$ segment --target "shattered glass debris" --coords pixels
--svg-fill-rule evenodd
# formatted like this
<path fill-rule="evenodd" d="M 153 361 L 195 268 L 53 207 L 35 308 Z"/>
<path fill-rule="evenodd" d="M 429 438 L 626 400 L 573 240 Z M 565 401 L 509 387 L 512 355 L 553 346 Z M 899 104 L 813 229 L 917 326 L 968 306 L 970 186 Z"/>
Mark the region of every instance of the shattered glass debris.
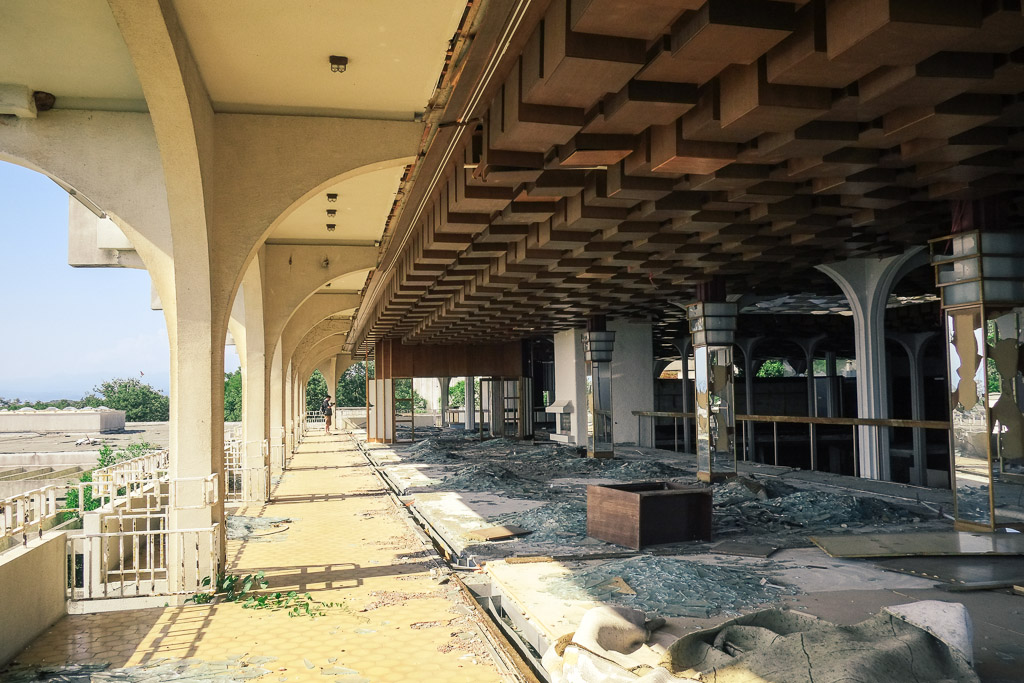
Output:
<path fill-rule="evenodd" d="M 588 481 L 679 481 L 695 485 L 693 464 L 683 461 L 672 464 L 637 453 L 626 452 L 613 459 L 587 459 L 574 448 L 558 444 L 537 444 L 501 438 L 480 442 L 473 433 L 450 431 L 417 442 L 398 452 L 402 462 L 451 466 L 446 475 L 432 475 L 437 483 L 419 486 L 415 490 L 498 493 L 512 498 L 545 502 L 539 507 L 488 518 L 488 524 L 521 526 L 534 532 L 521 540 L 503 542 L 538 544 L 586 542 L 586 485 Z M 715 537 L 735 539 L 750 535 L 782 548 L 809 544 L 805 536 L 825 531 L 919 521 L 920 513 L 872 498 L 841 493 L 799 489 L 774 477 L 743 476 L 713 486 Z"/>
<path fill-rule="evenodd" d="M 781 596 L 799 594 L 799 589 L 782 583 L 770 569 L 770 562 L 746 564 L 742 567 L 711 565 L 676 558 L 645 555 L 603 563 L 574 571 L 567 575 L 550 577 L 544 580 L 544 589 L 559 598 L 570 600 L 596 600 L 639 609 L 665 617 L 692 617 L 705 618 L 721 614 L 739 614 L 744 610 L 758 605 L 777 602 Z M 616 578 L 623 580 L 630 590 L 624 590 Z"/>

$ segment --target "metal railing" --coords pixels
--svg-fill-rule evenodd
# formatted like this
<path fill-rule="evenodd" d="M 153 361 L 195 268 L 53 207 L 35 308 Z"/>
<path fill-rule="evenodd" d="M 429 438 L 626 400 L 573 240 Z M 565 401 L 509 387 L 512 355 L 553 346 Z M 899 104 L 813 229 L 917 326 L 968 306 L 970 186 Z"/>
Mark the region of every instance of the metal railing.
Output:
<path fill-rule="evenodd" d="M 741 459 L 745 461 L 749 459 L 751 448 L 757 441 L 756 424 L 772 424 L 772 451 L 771 464 L 780 465 L 780 445 L 779 424 L 805 425 L 808 431 L 807 438 L 809 449 L 809 469 L 818 470 L 818 452 L 823 428 L 850 428 L 850 440 L 853 456 L 852 460 L 853 476 L 859 476 L 859 459 L 856 455 L 858 444 L 858 427 L 901 428 L 949 431 L 949 422 L 920 420 L 828 417 L 764 415 L 736 415 L 736 422 L 746 424 L 750 429 L 738 429 L 741 441 Z M 683 420 L 683 429 L 690 429 L 690 422 L 697 416 L 691 412 L 644 411 L 631 411 L 637 417 L 639 434 L 643 434 L 642 423 L 643 419 L 671 418 L 673 422 L 673 450 L 679 451 L 679 421 Z M 657 438 L 652 427 L 652 446 L 656 445 Z M 748 430 L 751 435 L 748 442 Z"/>
<path fill-rule="evenodd" d="M 220 544 L 220 528 L 217 523 L 208 528 L 166 530 L 166 516 L 136 515 L 121 515 L 116 518 L 116 529 L 68 537 L 67 543 L 68 582 L 67 597 L 71 600 L 89 600 L 164 595 L 192 594 L 204 590 L 203 579 L 217 575 L 219 570 Z M 168 559 L 172 557 L 176 558 L 172 567 Z"/>
<path fill-rule="evenodd" d="M 326 423 L 324 415 L 318 411 L 307 411 L 304 422 L 304 433 L 307 432 L 317 430 L 324 431 Z"/>
<path fill-rule="evenodd" d="M 130 499 L 138 496 L 149 495 L 154 482 L 167 479 L 169 468 L 169 451 L 163 450 L 149 453 L 93 471 L 91 482 L 79 482 L 78 509 L 80 513 L 84 511 L 85 498 L 84 491 L 89 488 L 93 500 L 110 501 L 116 498 L 125 498 Z"/>
<path fill-rule="evenodd" d="M 0 551 L 17 544 L 16 535 L 21 535 L 21 544 L 27 545 L 29 534 L 35 531 L 41 537 L 45 529 L 56 524 L 62 510 L 57 505 L 58 495 L 65 491 L 65 486 L 52 485 L 0 500 Z"/>
<path fill-rule="evenodd" d="M 264 501 L 268 500 L 268 470 L 265 464 L 254 466 L 245 458 L 247 448 L 258 444 L 260 451 L 259 463 L 269 462 L 270 448 L 268 440 L 252 441 L 232 440 L 224 442 L 225 502 Z"/>

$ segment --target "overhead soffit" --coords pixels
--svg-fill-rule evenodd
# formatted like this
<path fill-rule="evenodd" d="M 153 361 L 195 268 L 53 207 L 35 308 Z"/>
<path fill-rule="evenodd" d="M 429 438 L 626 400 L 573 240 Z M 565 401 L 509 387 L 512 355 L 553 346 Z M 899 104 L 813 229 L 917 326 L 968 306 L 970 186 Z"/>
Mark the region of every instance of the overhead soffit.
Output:
<path fill-rule="evenodd" d="M 406 167 L 397 166 L 363 174 L 340 182 L 325 189 L 300 206 L 279 224 L 270 237 L 271 240 L 303 241 L 332 241 L 356 244 L 362 243 L 369 244 L 380 239 Z M 328 201 L 327 194 L 337 194 L 337 200 L 333 202 Z M 329 232 L 326 227 L 329 222 L 336 226 L 334 231 Z M 333 218 L 327 215 L 329 209 L 337 212 Z"/>
<path fill-rule="evenodd" d="M 369 274 L 370 270 L 366 269 L 346 274 L 335 279 L 325 285 L 320 292 L 325 293 L 350 293 L 360 291 L 363 287 Z"/>
<path fill-rule="evenodd" d="M 433 0 L 424 3 L 405 0 L 319 0 L 283 5 L 267 0 L 175 0 L 174 4 L 216 111 L 230 112 L 374 117 L 408 120 L 425 108 L 442 69 L 448 44 L 466 7 L 466 0 Z M 330 72 L 329 55 L 347 56 L 350 64 L 344 74 Z"/>
<path fill-rule="evenodd" d="M 54 0 L 3 0 L 0 8 L 0 83 L 17 84 L 56 95 L 55 109 L 94 109 L 120 111 L 146 111 L 142 89 L 126 46 L 105 0 L 76 0 L 72 2 L 58 2 Z"/>

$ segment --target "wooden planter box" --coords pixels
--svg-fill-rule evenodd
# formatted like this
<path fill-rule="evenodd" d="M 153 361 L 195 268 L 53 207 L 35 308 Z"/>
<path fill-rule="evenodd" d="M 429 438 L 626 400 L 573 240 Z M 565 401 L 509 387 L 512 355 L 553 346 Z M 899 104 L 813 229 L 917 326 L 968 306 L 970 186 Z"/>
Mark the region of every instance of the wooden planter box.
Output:
<path fill-rule="evenodd" d="M 589 485 L 587 491 L 587 534 L 592 537 L 638 550 L 650 545 L 697 540 L 710 541 L 712 533 L 712 494 L 710 488 L 695 487 L 666 482 L 643 482 L 617 485 Z"/>

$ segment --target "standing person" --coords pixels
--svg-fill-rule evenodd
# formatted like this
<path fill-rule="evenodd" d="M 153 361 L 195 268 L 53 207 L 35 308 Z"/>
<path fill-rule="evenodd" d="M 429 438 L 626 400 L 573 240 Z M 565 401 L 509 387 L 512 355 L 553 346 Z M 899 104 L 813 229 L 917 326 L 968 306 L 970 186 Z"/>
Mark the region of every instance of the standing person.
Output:
<path fill-rule="evenodd" d="M 325 418 L 325 433 L 329 435 L 331 428 L 333 410 L 330 396 L 329 395 L 324 398 L 321 407 L 321 411 Z"/>

